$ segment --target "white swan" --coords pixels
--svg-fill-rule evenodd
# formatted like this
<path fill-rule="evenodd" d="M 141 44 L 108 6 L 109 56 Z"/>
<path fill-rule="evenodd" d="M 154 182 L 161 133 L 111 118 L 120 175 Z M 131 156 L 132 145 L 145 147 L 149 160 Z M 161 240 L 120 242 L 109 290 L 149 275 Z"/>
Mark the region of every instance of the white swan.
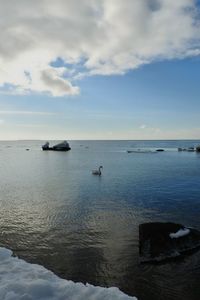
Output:
<path fill-rule="evenodd" d="M 93 175 L 97 175 L 101 176 L 101 169 L 103 169 L 103 166 L 100 166 L 98 170 L 93 170 L 92 173 Z"/>

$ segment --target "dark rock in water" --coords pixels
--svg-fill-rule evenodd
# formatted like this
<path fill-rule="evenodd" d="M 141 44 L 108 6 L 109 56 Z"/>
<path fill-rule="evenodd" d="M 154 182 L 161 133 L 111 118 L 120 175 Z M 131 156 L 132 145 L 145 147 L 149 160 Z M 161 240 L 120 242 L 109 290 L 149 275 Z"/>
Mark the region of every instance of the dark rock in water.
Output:
<path fill-rule="evenodd" d="M 196 148 L 196 152 L 200 152 L 200 146 L 199 144 Z"/>
<path fill-rule="evenodd" d="M 139 226 L 139 242 L 140 262 L 157 262 L 171 258 L 177 257 L 188 251 L 197 249 L 200 245 L 200 233 L 197 229 L 187 228 L 180 224 L 155 222 L 156 223 L 144 223 Z"/>
<path fill-rule="evenodd" d="M 53 146 L 54 147 L 49 147 L 49 142 L 47 142 L 42 146 L 42 150 L 47 151 L 49 150 L 54 151 L 68 151 L 72 149 L 69 147 L 69 143 L 67 141 L 63 141 L 63 142 Z"/>

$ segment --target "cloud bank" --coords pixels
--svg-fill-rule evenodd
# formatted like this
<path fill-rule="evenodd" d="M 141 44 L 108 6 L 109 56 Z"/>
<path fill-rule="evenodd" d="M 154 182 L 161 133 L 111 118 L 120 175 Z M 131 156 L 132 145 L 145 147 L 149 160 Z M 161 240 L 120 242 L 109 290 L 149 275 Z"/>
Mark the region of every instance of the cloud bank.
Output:
<path fill-rule="evenodd" d="M 13 93 L 45 93 L 55 96 L 75 95 L 79 93 L 79 88 L 75 83 L 77 79 L 84 76 L 121 74 L 145 64 L 159 60 L 181 58 L 200 55 L 200 34 L 199 13 L 196 1 L 192 0 L 73 0 L 21 0 L 17 1 L 11 0 L 6 1 L 0 0 L 0 26 L 1 32 L 0 55 L 0 85 L 3 90 L 9 90 Z"/>
<path fill-rule="evenodd" d="M 53 112 L 37 111 L 25 111 L 13 110 L 15 111 L 7 110 L 9 111 L 5 110 L 0 110 L 0 115 L 39 115 L 43 116 L 47 115 L 48 116 L 55 115 L 57 114 Z"/>

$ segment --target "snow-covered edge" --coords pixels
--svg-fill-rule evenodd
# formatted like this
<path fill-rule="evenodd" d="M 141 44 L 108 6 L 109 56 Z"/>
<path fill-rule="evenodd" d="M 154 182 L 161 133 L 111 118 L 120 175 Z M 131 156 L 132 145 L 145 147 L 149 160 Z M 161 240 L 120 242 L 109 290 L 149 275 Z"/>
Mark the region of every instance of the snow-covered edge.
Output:
<path fill-rule="evenodd" d="M 21 259 L 12 256 L 12 251 L 8 249 L 0 247 L 0 299 L 3 300 L 79 300 L 77 299 L 86 300 L 137 300 L 137 298 L 126 295 L 116 287 L 105 288 L 88 284 L 84 285 L 83 283 L 76 283 L 72 281 L 62 279 L 42 266 L 35 264 L 28 263 Z"/>

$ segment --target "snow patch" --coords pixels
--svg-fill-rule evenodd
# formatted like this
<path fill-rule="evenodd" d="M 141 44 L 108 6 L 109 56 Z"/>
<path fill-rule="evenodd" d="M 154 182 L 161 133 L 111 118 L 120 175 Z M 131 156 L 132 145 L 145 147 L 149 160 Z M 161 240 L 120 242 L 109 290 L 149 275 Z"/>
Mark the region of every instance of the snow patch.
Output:
<path fill-rule="evenodd" d="M 39 265 L 28 263 L 21 259 L 12 256 L 12 251 L 8 249 L 0 247 L 0 300 L 46 300 L 44 299 L 52 300 L 76 300 L 78 299 L 89 300 L 138 300 L 134 297 L 128 296 L 115 287 L 108 288 L 98 287 L 89 284 L 75 283 L 72 281 L 61 279 L 52 272 Z"/>
<path fill-rule="evenodd" d="M 170 238 L 173 238 L 171 239 L 175 238 L 179 238 L 189 234 L 190 233 L 190 229 L 186 228 L 182 228 L 184 229 L 181 229 L 174 233 L 171 233 L 169 234 Z"/>

